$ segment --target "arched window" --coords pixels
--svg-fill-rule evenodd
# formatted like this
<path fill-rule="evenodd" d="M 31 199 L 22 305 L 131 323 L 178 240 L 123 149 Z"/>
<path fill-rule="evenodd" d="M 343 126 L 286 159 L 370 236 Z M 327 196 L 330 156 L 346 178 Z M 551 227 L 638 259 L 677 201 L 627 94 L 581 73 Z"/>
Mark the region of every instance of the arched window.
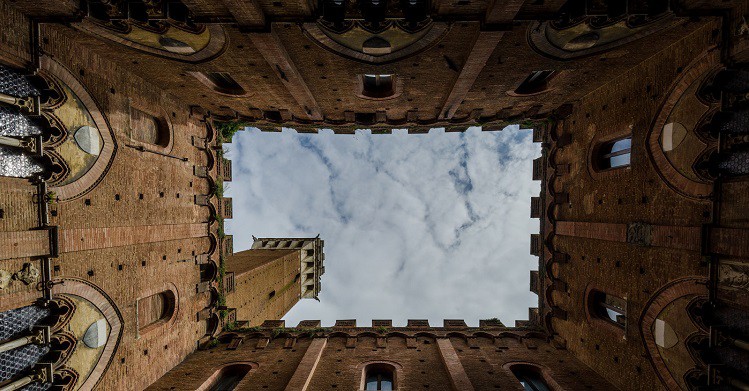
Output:
<path fill-rule="evenodd" d="M 174 313 L 176 301 L 175 295 L 170 289 L 138 300 L 136 304 L 138 320 L 138 330 L 142 333 L 170 319 Z"/>
<path fill-rule="evenodd" d="M 525 391 L 551 391 L 551 389 L 546 382 L 538 368 L 530 365 L 515 365 L 510 368 L 515 377 L 519 380 Z"/>
<path fill-rule="evenodd" d="M 548 89 L 548 82 L 554 74 L 556 72 L 552 70 L 543 70 L 541 71 L 532 71 L 526 78 L 514 91 L 515 94 L 520 95 L 529 95 L 542 92 Z"/>
<path fill-rule="evenodd" d="M 394 81 L 395 77 L 393 74 L 364 74 L 362 77 L 362 90 L 361 95 L 364 97 L 376 99 L 381 99 L 391 97 L 395 94 L 395 85 Z"/>
<path fill-rule="evenodd" d="M 624 328 L 626 324 L 626 302 L 624 299 L 596 290 L 591 290 L 588 300 L 588 305 L 591 316 L 608 322 L 621 328 Z"/>
<path fill-rule="evenodd" d="M 391 365 L 384 364 L 371 364 L 365 367 L 364 390 L 395 390 L 394 375 L 394 371 Z"/>
<path fill-rule="evenodd" d="M 134 107 L 130 107 L 130 124 L 131 138 L 138 141 L 162 147 L 168 147 L 170 140 L 170 133 L 168 125 L 165 120 L 156 117 Z"/>
<path fill-rule="evenodd" d="M 630 165 L 631 151 L 631 136 L 614 140 L 604 143 L 597 148 L 596 155 L 596 168 L 600 170 L 627 167 Z"/>
<path fill-rule="evenodd" d="M 245 89 L 227 72 L 192 72 L 191 74 L 204 84 L 216 92 L 227 95 L 237 96 L 241 96 L 247 93 Z"/>
<path fill-rule="evenodd" d="M 222 367 L 217 371 L 202 385 L 198 389 L 198 391 L 230 391 L 234 390 L 253 368 L 253 365 L 246 363 L 235 363 Z"/>

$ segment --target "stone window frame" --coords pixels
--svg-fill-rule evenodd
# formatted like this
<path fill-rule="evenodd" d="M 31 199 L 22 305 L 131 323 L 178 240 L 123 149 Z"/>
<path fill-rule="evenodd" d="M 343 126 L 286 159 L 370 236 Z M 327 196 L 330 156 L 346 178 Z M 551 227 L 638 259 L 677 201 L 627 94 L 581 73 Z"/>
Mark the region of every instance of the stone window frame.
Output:
<path fill-rule="evenodd" d="M 195 64 L 209 61 L 221 56 L 224 52 L 228 43 L 228 35 L 223 27 L 217 24 L 208 24 L 204 27 L 210 32 L 210 39 L 207 46 L 196 52 L 188 54 L 179 54 L 168 50 L 151 47 L 126 39 L 116 34 L 110 30 L 92 21 L 84 19 L 83 21 L 72 24 L 74 28 L 78 29 L 102 38 L 107 39 L 135 50 L 168 59 L 184 63 L 191 63 Z"/>
<path fill-rule="evenodd" d="M 640 31 L 629 36 L 601 45 L 596 44 L 589 48 L 575 51 L 566 50 L 551 43 L 547 36 L 547 29 L 552 28 L 553 22 L 547 21 L 529 25 L 527 31 L 527 39 L 531 48 L 539 54 L 545 57 L 561 61 L 578 59 L 601 54 L 631 43 L 655 33 L 671 27 L 679 23 L 679 19 L 670 14 L 656 19 Z"/>
<path fill-rule="evenodd" d="M 448 23 L 440 22 L 432 22 L 427 33 L 423 37 L 412 44 L 400 50 L 395 51 L 388 54 L 376 56 L 352 49 L 341 44 L 332 39 L 327 32 L 327 28 L 323 27 L 317 22 L 309 22 L 301 24 L 302 29 L 307 37 L 323 48 L 333 53 L 352 60 L 369 64 L 383 64 L 392 63 L 410 57 L 434 46 L 444 38 L 450 30 Z"/>
<path fill-rule="evenodd" d="M 365 73 L 357 75 L 357 89 L 356 96 L 363 99 L 379 101 L 393 99 L 398 97 L 402 94 L 403 88 L 403 79 L 394 72 L 386 73 L 388 72 L 379 71 L 375 73 Z M 382 97 L 377 97 L 366 95 L 365 93 L 364 76 L 373 74 L 378 76 L 389 75 L 392 79 L 392 94 Z"/>
<path fill-rule="evenodd" d="M 92 283 L 76 278 L 63 278 L 64 284 L 55 284 L 52 288 L 53 297 L 57 295 L 73 295 L 81 297 L 87 300 L 99 309 L 102 313 L 110 326 L 110 334 L 103 351 L 98 361 L 92 370 L 79 386 L 79 389 L 84 390 L 95 389 L 97 385 L 107 370 L 112 361 L 117 350 L 124 330 L 124 321 L 120 312 L 113 300 L 100 288 Z"/>
<path fill-rule="evenodd" d="M 150 105 L 140 102 L 135 102 L 129 98 L 127 121 L 128 137 L 128 144 L 134 145 L 140 147 L 153 151 L 166 154 L 170 153 L 173 149 L 174 131 L 170 118 L 164 110 L 162 104 Z M 153 117 L 156 121 L 159 128 L 160 137 L 168 137 L 167 143 L 161 142 L 158 144 L 153 144 L 138 140 L 132 137 L 133 128 L 132 119 L 133 110 L 137 110 Z M 162 111 L 159 113 L 153 108 L 158 108 Z"/>
<path fill-rule="evenodd" d="M 591 162 L 593 169 L 599 172 L 622 169 L 625 169 L 632 166 L 633 144 L 632 135 L 631 134 L 619 137 L 598 142 L 594 148 Z M 604 153 L 604 150 L 609 148 L 610 145 L 612 151 L 617 142 L 628 140 L 630 141 L 630 145 L 628 149 L 624 149 L 615 152 L 611 151 Z M 611 159 L 617 156 L 621 156 L 624 155 L 629 155 L 629 160 L 627 164 L 615 166 L 610 165 Z M 601 162 L 607 158 L 609 162 L 608 167 L 604 167 Z"/>
<path fill-rule="evenodd" d="M 249 368 L 237 385 L 236 389 L 242 389 L 245 385 L 249 385 L 249 379 L 251 374 L 259 367 L 259 363 L 248 361 L 236 361 L 225 363 L 217 367 L 215 367 L 210 377 L 207 378 L 195 391 L 207 391 L 211 389 L 214 384 L 220 377 L 223 371 L 225 371 L 233 367 L 237 367 L 244 366 Z"/>
<path fill-rule="evenodd" d="M 50 190 L 55 192 L 60 201 L 66 201 L 81 197 L 95 188 L 106 176 L 115 158 L 118 148 L 115 134 L 102 110 L 100 110 L 94 98 L 80 81 L 64 66 L 48 55 L 41 55 L 40 60 L 42 74 L 49 74 L 67 86 L 77 97 L 89 113 L 99 131 L 103 144 L 100 154 L 93 166 L 74 182 L 65 185 L 51 187 Z"/>
<path fill-rule="evenodd" d="M 400 383 L 403 382 L 403 366 L 399 363 L 393 361 L 383 360 L 370 360 L 358 364 L 356 368 L 356 372 L 359 373 L 359 380 L 358 382 L 359 386 L 358 391 L 365 391 L 365 385 L 367 370 L 368 368 L 377 367 L 389 367 L 389 369 L 393 375 L 393 390 L 397 391 Z"/>
<path fill-rule="evenodd" d="M 595 285 L 588 285 L 584 293 L 583 302 L 584 311 L 588 324 L 592 326 L 597 326 L 610 332 L 621 335 L 622 339 L 626 340 L 627 331 L 630 323 L 627 317 L 629 313 L 628 303 L 629 305 L 628 295 L 625 293 L 610 289 L 604 289 Z M 592 311 L 593 305 L 590 300 L 592 296 L 595 292 L 598 292 L 616 297 L 624 301 L 625 305 L 624 311 L 625 321 L 625 325 L 620 325 L 616 324 L 608 318 L 606 318 Z"/>
<path fill-rule="evenodd" d="M 709 293 L 708 288 L 708 282 L 704 277 L 691 276 L 689 277 L 684 277 L 671 281 L 659 288 L 656 292 L 651 295 L 643 309 L 640 317 L 639 332 L 647 354 L 647 358 L 653 366 L 656 374 L 664 385 L 671 389 L 680 389 L 678 381 L 674 377 L 660 353 L 655 340 L 655 336 L 653 331 L 655 322 L 661 312 L 674 301 L 686 296 L 694 295 L 700 297 L 707 297 Z"/>
<path fill-rule="evenodd" d="M 141 292 L 139 296 L 135 301 L 135 339 L 137 340 L 145 335 L 157 330 L 173 325 L 176 321 L 179 310 L 179 305 L 180 297 L 176 286 L 172 283 L 168 283 L 168 284 L 159 288 L 155 288 Z M 166 316 L 142 328 L 140 325 L 140 320 L 138 316 L 138 302 L 141 300 L 157 294 L 165 293 L 166 292 L 170 292 L 172 301 L 167 309 L 168 316 Z"/>
<path fill-rule="evenodd" d="M 654 170 L 664 183 L 670 188 L 681 195 L 698 199 L 708 197 L 712 194 L 713 187 L 712 183 L 695 182 L 682 174 L 671 165 L 662 150 L 660 142 L 661 133 L 671 114 L 683 95 L 693 83 L 701 83 L 722 69 L 719 52 L 712 50 L 701 53 L 679 76 L 670 86 L 663 103 L 645 137 L 645 149 Z"/>
<path fill-rule="evenodd" d="M 551 369 L 543 365 L 527 361 L 511 361 L 502 365 L 502 367 L 510 377 L 512 379 L 516 379 L 519 383 L 519 380 L 511 368 L 519 366 L 529 367 L 538 372 L 550 391 L 561 391 L 564 389 L 554 380 Z"/>
<path fill-rule="evenodd" d="M 595 179 L 600 179 L 611 180 L 623 174 L 629 173 L 638 161 L 640 155 L 635 152 L 639 150 L 636 146 L 636 141 L 632 123 L 622 129 L 610 133 L 595 137 L 591 140 L 588 147 L 587 166 L 589 174 Z M 627 137 L 631 137 L 630 156 L 630 161 L 629 165 L 607 169 L 599 169 L 596 162 L 598 158 L 599 148 L 607 143 Z"/>
<path fill-rule="evenodd" d="M 506 92 L 507 95 L 515 97 L 525 97 L 534 96 L 546 93 L 553 90 L 552 81 L 564 72 L 558 70 L 552 69 L 543 69 L 541 70 L 536 70 L 532 71 L 522 80 L 514 85 L 512 89 Z M 545 72 L 551 72 L 545 77 L 544 81 L 547 85 L 541 90 L 527 93 L 517 92 L 517 90 L 537 73 L 542 73 Z"/>
<path fill-rule="evenodd" d="M 201 72 L 203 71 L 189 71 L 188 73 L 197 79 L 201 83 L 212 91 L 220 95 L 231 97 L 242 97 L 250 95 L 245 87 L 240 84 L 229 72 L 221 71 Z M 217 85 L 208 75 L 208 73 L 217 74 L 222 74 L 229 77 L 237 85 L 236 89 L 230 89 Z"/>

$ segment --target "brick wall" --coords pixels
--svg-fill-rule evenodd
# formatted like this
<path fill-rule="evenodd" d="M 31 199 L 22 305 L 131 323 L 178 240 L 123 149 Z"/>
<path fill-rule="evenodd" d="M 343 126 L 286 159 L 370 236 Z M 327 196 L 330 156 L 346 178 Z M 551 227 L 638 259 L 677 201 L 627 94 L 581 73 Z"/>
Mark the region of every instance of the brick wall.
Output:
<path fill-rule="evenodd" d="M 243 251 L 229 256 L 226 261 L 227 272 L 234 272 L 235 287 L 233 292 L 227 295 L 227 307 L 237 309 L 236 316 L 238 321 L 248 321 L 251 326 L 259 325 L 265 320 L 271 318 L 281 319 L 301 297 L 301 282 L 295 278 L 300 272 L 300 250 L 264 250 L 257 249 Z"/>
<path fill-rule="evenodd" d="M 245 380 L 244 387 L 273 390 L 359 390 L 363 367 L 369 362 L 387 362 L 397 367 L 398 390 L 486 390 L 495 389 L 520 390 L 520 384 L 509 369 L 509 364 L 527 363 L 539 366 L 550 385 L 569 390 L 606 389 L 612 386 L 575 358 L 569 351 L 555 348 L 548 344 L 544 336 L 523 331 L 504 328 L 466 328 L 461 331 L 443 328 L 427 328 L 412 329 L 401 327 L 390 328 L 386 331 L 370 328 L 353 327 L 333 331 L 329 329 L 312 329 L 313 338 L 303 329 L 265 329 L 261 332 L 239 333 L 243 341 L 236 350 L 228 350 L 228 343 L 220 343 L 215 347 L 205 351 L 198 351 L 150 387 L 149 390 L 194 390 L 227 362 L 251 362 L 259 364 Z M 313 354 L 310 360 L 302 359 L 309 348 L 317 353 L 322 346 L 318 360 Z M 299 378 L 309 378 L 306 389 L 300 386 Z M 447 353 L 450 357 L 448 366 L 443 358 Z M 459 388 L 454 388 L 452 384 L 458 378 Z M 227 336 L 227 342 L 233 337 Z"/>

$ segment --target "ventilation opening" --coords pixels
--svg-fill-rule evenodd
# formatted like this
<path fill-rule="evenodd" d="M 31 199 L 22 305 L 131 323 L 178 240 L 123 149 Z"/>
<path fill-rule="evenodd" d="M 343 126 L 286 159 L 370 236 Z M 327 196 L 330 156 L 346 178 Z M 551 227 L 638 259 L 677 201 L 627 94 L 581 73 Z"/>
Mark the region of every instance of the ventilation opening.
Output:
<path fill-rule="evenodd" d="M 531 72 L 528 76 L 515 90 L 515 94 L 522 95 L 536 94 L 544 91 L 548 89 L 548 83 L 554 74 L 554 70 L 543 70 L 541 71 L 537 71 Z"/>
<path fill-rule="evenodd" d="M 264 114 L 265 119 L 276 122 L 281 122 L 283 119 L 281 115 L 280 111 L 265 111 Z"/>
<path fill-rule="evenodd" d="M 376 114 L 374 113 L 355 113 L 355 122 L 359 124 L 368 125 L 374 124 L 376 121 Z"/>

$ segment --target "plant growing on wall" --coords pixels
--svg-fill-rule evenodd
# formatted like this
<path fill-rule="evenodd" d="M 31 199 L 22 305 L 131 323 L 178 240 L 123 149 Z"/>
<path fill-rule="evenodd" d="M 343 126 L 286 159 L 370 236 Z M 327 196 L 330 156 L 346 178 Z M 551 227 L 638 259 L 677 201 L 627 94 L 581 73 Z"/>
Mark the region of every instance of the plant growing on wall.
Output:
<path fill-rule="evenodd" d="M 218 131 L 218 136 L 220 143 L 231 142 L 232 139 L 235 133 L 240 130 L 245 128 L 248 124 L 244 121 L 234 120 L 236 121 L 218 122 L 214 122 Z"/>

